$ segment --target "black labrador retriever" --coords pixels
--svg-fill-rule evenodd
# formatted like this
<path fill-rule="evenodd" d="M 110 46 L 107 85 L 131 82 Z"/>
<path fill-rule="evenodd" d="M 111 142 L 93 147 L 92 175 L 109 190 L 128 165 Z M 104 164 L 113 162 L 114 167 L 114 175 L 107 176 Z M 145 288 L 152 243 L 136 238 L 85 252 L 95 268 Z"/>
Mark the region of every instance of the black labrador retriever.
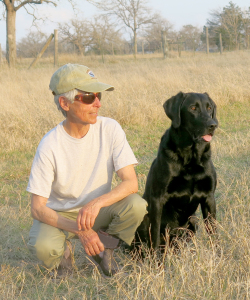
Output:
<path fill-rule="evenodd" d="M 176 238 L 180 237 L 184 232 L 188 232 L 192 235 L 196 230 L 196 220 L 195 213 L 200 203 L 208 234 L 215 232 L 215 226 L 213 221 L 216 217 L 216 205 L 214 197 L 214 193 L 216 186 L 216 173 L 211 158 L 210 142 L 218 123 L 216 116 L 216 106 L 214 102 L 207 93 L 184 93 L 180 92 L 165 102 L 163 106 L 167 115 L 172 121 L 171 127 L 165 133 L 161 139 L 157 157 L 152 164 L 147 178 L 145 190 L 143 197 L 148 203 L 148 213 L 137 230 L 135 243 L 146 242 L 156 250 L 163 242 L 162 238 L 165 238 L 166 230 L 169 232 L 169 243 L 173 245 Z"/>

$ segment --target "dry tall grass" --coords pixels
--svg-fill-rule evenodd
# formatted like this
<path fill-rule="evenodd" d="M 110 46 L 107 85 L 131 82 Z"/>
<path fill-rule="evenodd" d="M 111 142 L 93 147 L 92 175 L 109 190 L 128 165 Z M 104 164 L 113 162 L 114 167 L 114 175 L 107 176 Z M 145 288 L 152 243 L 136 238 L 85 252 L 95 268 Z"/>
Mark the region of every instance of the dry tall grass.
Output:
<path fill-rule="evenodd" d="M 61 282 L 53 282 L 38 266 L 29 253 L 26 244 L 31 221 L 29 205 L 29 195 L 25 191 L 33 156 L 38 143 L 44 134 L 62 120 L 61 114 L 56 110 L 51 93 L 48 88 L 50 78 L 55 69 L 51 65 L 50 61 L 45 60 L 36 68 L 27 71 L 28 62 L 22 61 L 17 70 L 0 69 L 1 104 L 0 117 L 0 179 L 0 230 L 1 234 L 0 249 L 0 299 L 7 299 L 193 299 L 250 299 L 250 214 L 249 185 L 250 177 L 249 164 L 250 134 L 248 128 L 249 120 L 250 96 L 249 87 L 250 69 L 249 52 L 240 53 L 226 53 L 222 56 L 216 55 L 201 55 L 163 60 L 158 56 L 140 57 L 135 61 L 128 57 L 106 57 L 106 63 L 102 64 L 100 58 L 76 57 L 60 57 L 60 63 L 75 62 L 84 64 L 90 67 L 100 80 L 114 85 L 116 89 L 113 93 L 105 92 L 101 114 L 116 119 L 123 125 L 130 143 L 140 162 L 137 170 L 140 186 L 140 193 L 143 192 L 146 177 L 150 164 L 155 156 L 161 135 L 170 123 L 163 112 L 162 105 L 166 99 L 181 91 L 208 92 L 217 104 L 220 126 L 212 143 L 213 159 L 218 175 L 218 187 L 216 191 L 218 214 L 218 225 L 219 247 L 215 247 L 213 241 L 206 235 L 200 214 L 200 228 L 192 243 L 183 246 L 180 255 L 174 255 L 171 251 L 167 252 L 163 260 L 159 261 L 156 256 L 149 256 L 143 264 L 137 263 L 121 252 L 116 252 L 129 275 L 115 277 L 108 280 L 102 278 L 97 270 L 87 264 L 82 249 L 76 241 L 75 255 L 76 271 L 73 279 L 67 279 Z"/>

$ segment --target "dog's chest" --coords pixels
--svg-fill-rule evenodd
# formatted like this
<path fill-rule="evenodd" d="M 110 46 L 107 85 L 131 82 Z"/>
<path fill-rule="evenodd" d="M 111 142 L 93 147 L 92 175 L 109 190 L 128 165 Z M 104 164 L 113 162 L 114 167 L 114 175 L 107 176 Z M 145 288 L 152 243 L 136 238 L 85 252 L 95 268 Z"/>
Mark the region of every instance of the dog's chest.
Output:
<path fill-rule="evenodd" d="M 190 202 L 193 198 L 197 198 L 206 197 L 209 192 L 212 188 L 212 177 L 207 175 L 202 166 L 192 164 L 194 165 L 189 165 L 185 167 L 181 168 L 180 172 L 171 178 L 167 187 L 166 193 L 167 193 L 169 198 L 173 197 L 177 199 L 179 198 L 180 202 Z"/>

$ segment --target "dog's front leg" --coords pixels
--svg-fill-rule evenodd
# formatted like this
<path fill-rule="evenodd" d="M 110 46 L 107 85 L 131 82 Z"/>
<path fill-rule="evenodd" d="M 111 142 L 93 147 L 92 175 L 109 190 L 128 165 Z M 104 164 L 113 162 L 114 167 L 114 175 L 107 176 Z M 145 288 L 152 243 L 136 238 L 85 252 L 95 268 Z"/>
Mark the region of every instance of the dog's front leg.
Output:
<path fill-rule="evenodd" d="M 160 232 L 162 213 L 163 206 L 159 201 L 159 199 L 154 198 L 152 202 L 151 201 L 150 220 L 150 229 L 151 229 L 149 233 L 150 236 L 149 247 L 153 247 L 151 248 L 156 249 L 160 246 Z"/>
<path fill-rule="evenodd" d="M 205 224 L 208 234 L 215 234 L 216 232 L 216 226 L 214 220 L 216 220 L 216 204 L 213 193 L 212 195 L 211 193 L 206 199 L 206 200 L 201 203 L 201 208 Z"/>

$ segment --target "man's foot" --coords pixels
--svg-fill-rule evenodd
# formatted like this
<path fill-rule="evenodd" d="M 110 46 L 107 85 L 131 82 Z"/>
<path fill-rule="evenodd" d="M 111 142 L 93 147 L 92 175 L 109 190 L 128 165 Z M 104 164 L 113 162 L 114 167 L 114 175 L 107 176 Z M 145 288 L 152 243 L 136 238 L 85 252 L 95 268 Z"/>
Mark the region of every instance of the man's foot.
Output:
<path fill-rule="evenodd" d="M 114 249 L 105 249 L 103 252 L 98 255 L 92 256 L 88 256 L 89 259 L 101 270 L 103 274 L 109 277 L 114 275 L 119 272 L 121 268 L 115 260 L 113 256 L 113 253 Z"/>

